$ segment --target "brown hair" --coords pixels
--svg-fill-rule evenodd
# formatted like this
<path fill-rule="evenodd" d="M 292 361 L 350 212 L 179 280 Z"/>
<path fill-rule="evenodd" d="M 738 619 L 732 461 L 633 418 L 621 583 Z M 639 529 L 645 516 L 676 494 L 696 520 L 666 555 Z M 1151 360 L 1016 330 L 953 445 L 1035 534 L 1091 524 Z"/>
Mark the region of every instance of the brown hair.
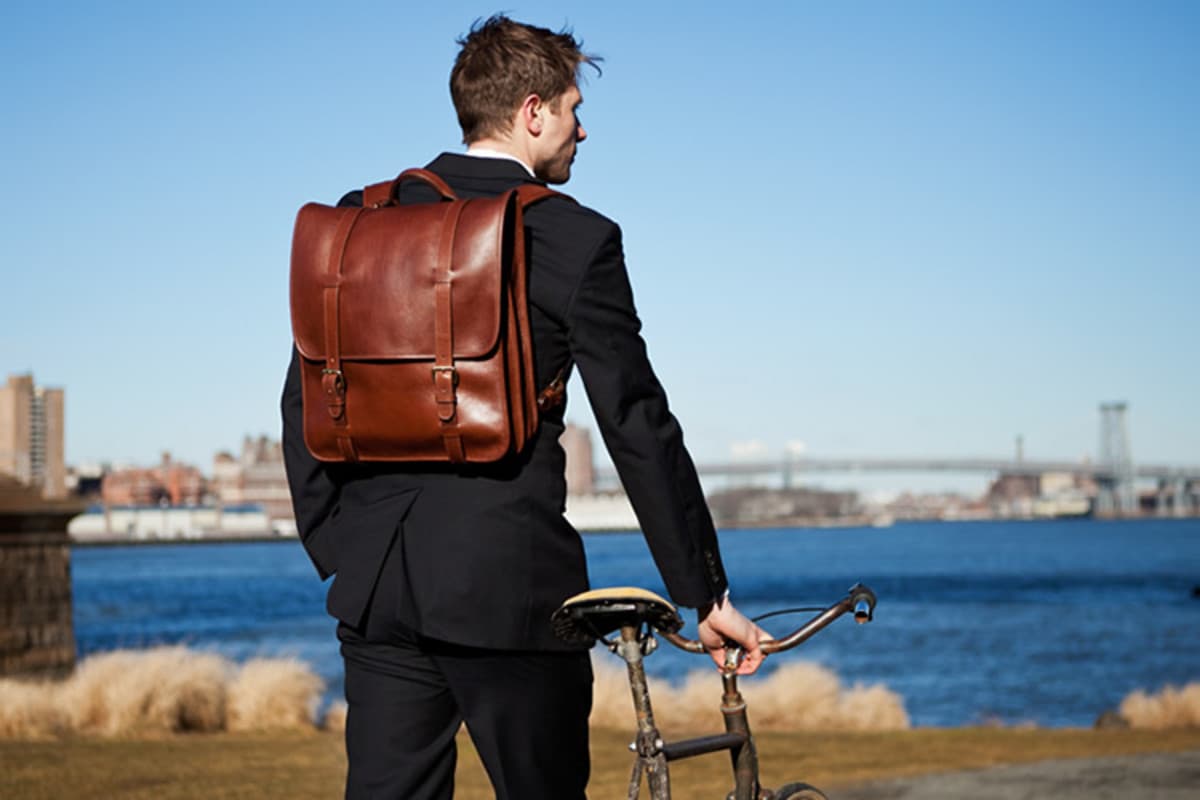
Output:
<path fill-rule="evenodd" d="M 513 114 L 528 94 L 537 94 L 545 102 L 554 103 L 578 80 L 581 66 L 587 64 L 599 71 L 599 57 L 582 52 L 581 45 L 568 30 L 556 33 L 548 29 L 516 22 L 499 13 L 485 20 L 476 20 L 467 36 L 456 40 L 461 48 L 451 73 L 450 89 L 465 144 L 509 131 Z"/>

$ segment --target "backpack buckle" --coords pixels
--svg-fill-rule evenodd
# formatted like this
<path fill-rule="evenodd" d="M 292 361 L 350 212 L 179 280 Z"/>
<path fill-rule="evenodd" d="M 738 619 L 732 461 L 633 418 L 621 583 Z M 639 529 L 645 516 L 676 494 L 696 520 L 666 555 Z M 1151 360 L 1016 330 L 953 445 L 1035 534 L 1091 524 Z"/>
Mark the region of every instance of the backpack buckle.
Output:
<path fill-rule="evenodd" d="M 456 391 L 460 377 L 454 365 L 444 366 L 432 366 L 432 374 L 435 393 L 435 399 L 438 409 L 438 416 L 444 423 L 454 418 L 456 411 Z"/>

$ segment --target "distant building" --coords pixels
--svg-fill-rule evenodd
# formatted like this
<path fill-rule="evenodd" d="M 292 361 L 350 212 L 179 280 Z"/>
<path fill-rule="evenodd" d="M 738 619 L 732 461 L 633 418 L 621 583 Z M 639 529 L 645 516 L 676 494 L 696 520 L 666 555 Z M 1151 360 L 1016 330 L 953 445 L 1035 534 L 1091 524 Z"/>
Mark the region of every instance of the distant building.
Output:
<path fill-rule="evenodd" d="M 101 496 L 104 504 L 110 506 L 198 506 L 204 501 L 207 490 L 206 481 L 198 469 L 192 465 L 173 461 L 169 452 L 164 452 L 160 464 L 151 468 L 125 468 L 115 469 L 102 477 Z"/>
<path fill-rule="evenodd" d="M 1094 480 L 1071 473 L 1048 472 L 1038 475 L 1016 474 L 1000 474 L 989 486 L 985 499 L 994 514 L 999 517 L 1069 517 L 1084 516 L 1092 512 L 1092 500 L 1097 492 Z"/>
<path fill-rule="evenodd" d="M 218 538 L 227 539 L 260 537 L 290 533 L 273 529 L 264 510 L 256 505 L 233 506 L 222 508 L 210 506 L 107 506 L 95 505 L 70 521 L 67 528 L 72 540 L 78 542 L 146 541 Z"/>
<path fill-rule="evenodd" d="M 879 509 L 894 520 L 958 520 L 989 519 L 994 516 L 992 509 L 983 498 L 969 498 L 955 492 L 937 492 L 917 493 L 905 491 L 877 505 Z"/>
<path fill-rule="evenodd" d="M 986 498 L 995 515 L 1003 517 L 1028 517 L 1032 515 L 1033 503 L 1041 492 L 1039 476 L 1023 474 L 1001 474 L 990 484 L 986 494 Z"/>
<path fill-rule="evenodd" d="M 90 462 L 82 464 L 67 466 L 66 485 L 69 494 L 88 500 L 99 501 L 101 498 L 103 479 L 109 467 L 100 463 Z"/>
<path fill-rule="evenodd" d="M 833 491 L 815 488 L 796 487 L 792 488 L 771 488 L 748 486 L 736 486 L 713 493 L 708 499 L 709 508 L 718 525 L 745 526 L 776 524 L 806 524 L 810 522 L 842 519 L 861 514 L 863 509 L 856 492 L 850 491 Z"/>
<path fill-rule="evenodd" d="M 574 528 L 581 531 L 618 531 L 639 529 L 639 523 L 628 498 L 622 490 L 598 494 L 569 494 L 566 501 L 565 517 Z"/>
<path fill-rule="evenodd" d="M 227 452 L 220 452 L 214 456 L 212 490 L 221 506 L 253 504 L 263 507 L 273 524 L 279 521 L 289 522 L 294 518 L 280 442 L 264 436 L 255 437 L 245 436 L 240 456 L 236 457 Z"/>
<path fill-rule="evenodd" d="M 0 472 L 11 476 L 21 483 L 39 490 L 44 498 L 55 499 L 66 497 L 66 473 L 64 457 L 64 391 L 59 388 L 46 388 L 35 384 L 32 374 L 9 375 L 6 386 L 0 387 Z"/>
<path fill-rule="evenodd" d="M 568 423 L 560 438 L 560 443 L 565 453 L 565 472 L 568 495 L 589 495 L 595 492 L 595 476 L 590 430 Z"/>

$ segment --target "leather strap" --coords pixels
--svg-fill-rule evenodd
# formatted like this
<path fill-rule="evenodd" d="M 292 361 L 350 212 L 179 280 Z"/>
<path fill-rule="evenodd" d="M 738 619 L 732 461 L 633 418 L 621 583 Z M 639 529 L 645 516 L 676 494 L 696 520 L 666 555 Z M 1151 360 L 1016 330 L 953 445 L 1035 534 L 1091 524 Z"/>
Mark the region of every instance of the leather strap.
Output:
<path fill-rule="evenodd" d="M 414 179 L 420 180 L 428 184 L 438 191 L 442 198 L 448 200 L 455 200 L 459 199 L 457 195 L 443 179 L 431 171 L 420 168 L 411 168 L 405 170 L 395 179 L 394 183 L 397 187 L 403 180 Z"/>
<path fill-rule="evenodd" d="M 565 382 L 564 378 L 565 366 L 556 375 L 549 384 L 540 391 L 536 399 L 536 403 L 540 413 L 545 413 L 564 404 L 565 400 Z"/>
<path fill-rule="evenodd" d="M 363 190 L 363 206 L 370 208 L 379 208 L 394 204 L 396 199 L 400 184 L 406 180 L 419 180 L 433 187 L 441 196 L 445 200 L 455 200 L 460 199 L 443 179 L 431 171 L 419 168 L 411 168 L 405 170 L 394 179 L 367 185 Z"/>
<path fill-rule="evenodd" d="M 573 201 L 573 198 L 543 185 L 529 184 L 523 184 L 516 189 L 519 204 L 524 208 L 535 203 L 553 196 L 559 196 Z"/>
<path fill-rule="evenodd" d="M 452 271 L 453 248 L 458 225 L 465 203 L 447 204 L 441 223 L 441 236 L 434 278 L 435 315 L 435 362 L 432 376 L 438 415 L 444 446 L 451 462 L 458 463 L 466 460 L 457 417 L 457 390 L 459 379 L 454 362 L 453 310 L 452 299 Z"/>
<path fill-rule="evenodd" d="M 397 181 L 389 180 L 366 186 L 363 190 L 363 206 L 370 208 L 379 208 L 390 204 L 393 200 L 394 195 L 393 192 Z"/>
<path fill-rule="evenodd" d="M 466 203 L 453 203 L 448 207 L 441 224 L 441 236 L 434 280 L 435 308 L 435 362 L 432 375 L 443 443 L 451 463 L 465 463 L 466 457 L 457 417 L 457 391 L 459 379 L 454 360 L 452 264 L 454 243 L 460 216 Z M 435 188 L 444 199 L 457 200 L 457 195 L 439 176 L 425 169 L 409 169 L 401 173 L 395 183 L 408 179 L 422 180 Z M 565 392 L 561 371 L 554 381 L 540 393 L 537 399 L 539 409 L 549 410 L 562 403 Z M 525 185 L 516 189 L 517 201 L 521 209 L 540 200 L 559 194 L 545 186 Z M 524 230 L 517 233 L 516 258 L 524 259 Z M 524 354 L 532 365 L 532 351 Z"/>
<path fill-rule="evenodd" d="M 340 325 L 339 302 L 341 275 L 345 251 L 351 232 L 361 216 L 363 209 L 359 208 L 344 213 L 337 226 L 327 268 L 326 282 L 322 295 L 324 323 L 325 365 L 322 371 L 322 385 L 326 398 L 327 409 L 335 428 L 339 449 L 347 460 L 358 460 L 350 433 L 346 412 L 346 381 L 341 367 L 340 350 Z"/>

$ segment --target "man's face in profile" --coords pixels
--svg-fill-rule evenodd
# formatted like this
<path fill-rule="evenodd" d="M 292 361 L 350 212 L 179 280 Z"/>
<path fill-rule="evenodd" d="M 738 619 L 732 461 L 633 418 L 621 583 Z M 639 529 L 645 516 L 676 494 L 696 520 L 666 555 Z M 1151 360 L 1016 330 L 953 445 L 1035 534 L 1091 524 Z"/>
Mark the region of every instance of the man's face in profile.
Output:
<path fill-rule="evenodd" d="M 532 166 L 538 178 L 550 184 L 560 184 L 569 181 L 577 144 L 585 139 L 587 134 L 577 117 L 577 109 L 583 103 L 579 88 L 573 85 L 556 100 L 543 105 L 542 130 L 537 139 L 537 158 Z"/>

